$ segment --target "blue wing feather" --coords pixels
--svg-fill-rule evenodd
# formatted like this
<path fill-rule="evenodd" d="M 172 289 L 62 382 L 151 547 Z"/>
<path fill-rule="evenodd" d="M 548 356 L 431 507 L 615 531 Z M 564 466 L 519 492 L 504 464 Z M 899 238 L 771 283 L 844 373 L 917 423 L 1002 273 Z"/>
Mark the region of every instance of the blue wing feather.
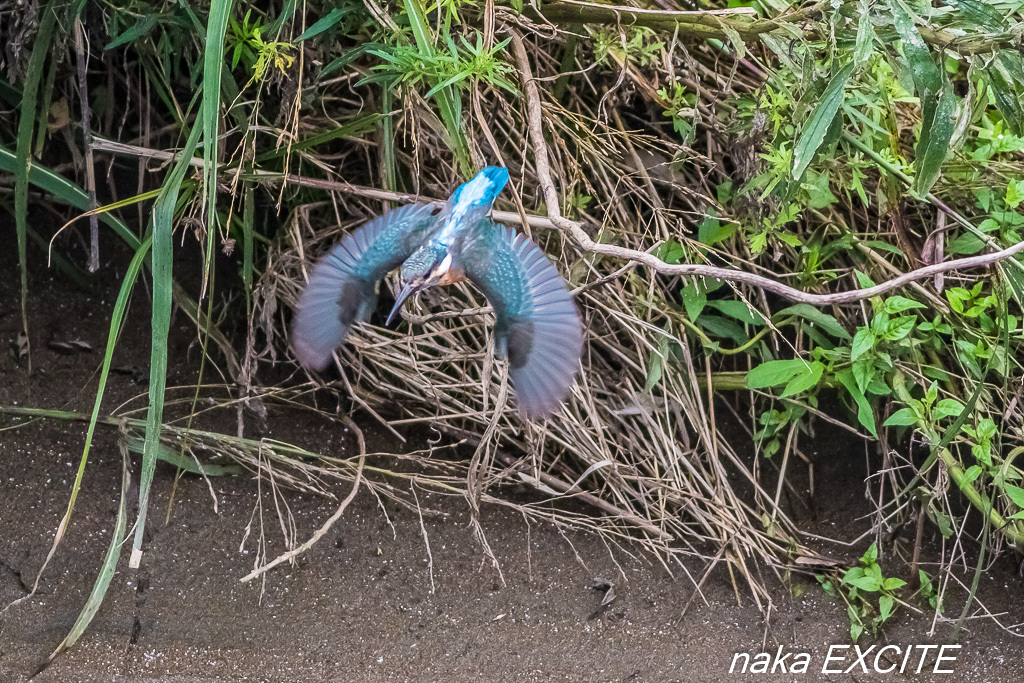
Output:
<path fill-rule="evenodd" d="M 376 305 L 377 284 L 387 273 L 401 265 L 437 225 L 434 206 L 422 204 L 414 204 L 401 207 L 373 220 L 346 236 L 317 264 L 299 301 L 293 325 L 292 343 L 298 359 L 304 367 L 314 370 L 322 370 L 329 364 L 334 350 L 343 343 L 353 323 L 358 320 L 366 320 Z"/>
<path fill-rule="evenodd" d="M 565 281 L 543 251 L 525 236 L 509 228 L 484 221 L 464 244 L 460 256 L 467 275 L 482 291 L 494 309 L 496 317 L 495 348 L 498 356 L 508 355 L 511 380 L 516 392 L 520 411 L 530 418 L 543 418 L 554 412 L 565 398 L 577 372 L 582 349 L 582 328 L 578 313 Z"/>

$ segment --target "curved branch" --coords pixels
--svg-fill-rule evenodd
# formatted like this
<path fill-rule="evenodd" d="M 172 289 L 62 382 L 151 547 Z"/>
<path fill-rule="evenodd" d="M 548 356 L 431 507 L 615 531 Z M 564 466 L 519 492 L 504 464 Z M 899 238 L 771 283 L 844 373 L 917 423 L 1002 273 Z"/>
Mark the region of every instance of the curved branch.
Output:
<path fill-rule="evenodd" d="M 756 274 L 725 268 L 696 264 L 669 264 L 652 254 L 616 245 L 594 242 L 578 223 L 565 218 L 559 213 L 560 200 L 552 180 L 547 147 L 543 133 L 540 94 L 532 74 L 526 50 L 517 31 L 509 29 L 516 58 L 527 99 L 529 137 L 533 145 L 538 180 L 543 192 L 549 218 L 554 227 L 565 233 L 584 251 L 633 261 L 644 265 L 663 275 L 708 277 L 755 286 L 791 300 L 818 306 L 822 306 L 854 302 L 883 294 L 915 281 L 925 279 L 948 271 L 988 265 L 1004 260 L 1024 250 L 1024 241 L 1000 251 L 943 262 L 913 270 L 891 280 L 871 287 L 828 294 L 809 293 Z"/>

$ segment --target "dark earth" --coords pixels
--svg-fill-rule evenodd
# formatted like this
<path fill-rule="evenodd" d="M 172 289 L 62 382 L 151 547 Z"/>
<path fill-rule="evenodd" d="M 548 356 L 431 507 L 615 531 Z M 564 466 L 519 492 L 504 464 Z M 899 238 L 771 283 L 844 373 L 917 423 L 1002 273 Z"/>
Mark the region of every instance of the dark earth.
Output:
<path fill-rule="evenodd" d="M 473 534 L 466 500 L 420 493 L 421 504 L 440 513 L 423 518 L 430 554 L 416 512 L 378 502 L 363 490 L 325 538 L 293 566 L 283 565 L 252 584 L 238 581 L 253 568 L 260 530 L 257 482 L 249 476 L 214 478 L 220 512 L 216 512 L 205 480 L 184 475 L 168 508 L 176 470 L 162 463 L 157 468 L 142 569 L 129 570 L 126 550 L 102 608 L 81 641 L 37 675 L 35 681 L 526 681 L 915 680 L 1024 681 L 1021 641 L 1024 603 L 1018 558 L 1005 553 L 982 578 L 978 596 L 1000 623 L 972 608 L 948 675 L 852 672 L 825 676 L 820 672 L 830 645 L 850 645 L 846 609 L 821 591 L 813 579 L 795 578 L 792 591 L 765 568 L 759 573 L 775 601 L 766 617 L 743 584 L 735 591 L 727 571 L 715 569 L 694 600 L 694 582 L 706 569 L 698 559 L 670 573 L 638 547 L 610 548 L 600 538 L 547 524 L 531 524 L 507 507 L 484 507 L 482 523 L 499 565 L 496 569 Z M 48 269 L 38 250 L 30 263 L 29 315 L 34 345 L 31 375 L 16 353 L 20 319 L 14 230 L 0 224 L 0 243 L 11 245 L 0 258 L 0 405 L 89 411 L 123 264 L 105 263 L 96 292 L 85 292 Z M 71 628 L 87 597 L 112 534 L 120 487 L 121 461 L 114 428 L 100 427 L 71 526 L 32 599 L 0 613 L 0 681 L 25 681 L 36 671 Z M 49 549 L 68 500 L 86 432 L 83 423 L 0 416 L 0 607 L 25 596 Z M 867 475 L 863 446 L 849 450 L 844 436 L 822 435 L 816 449 L 816 519 L 803 525 L 831 538 L 856 538 L 867 526 L 863 479 Z M 144 407 L 148 361 L 148 290 L 139 287 L 113 364 L 125 370 L 111 377 L 104 413 L 131 399 L 131 407 Z M 337 426 L 306 412 L 270 410 L 267 435 L 334 455 L 352 456 L 355 445 Z M 946 643 L 952 624 L 933 624 L 933 613 L 914 597 L 877 641 L 862 636 L 860 647 L 876 646 L 866 662 L 884 645 L 910 646 Z M 172 322 L 170 386 L 194 384 L 199 361 L 193 325 L 178 312 Z M 734 653 L 778 652 L 810 654 L 808 673 L 729 674 Z M 309 494 L 285 492 L 300 542 L 308 537 L 336 510 L 337 502 Z M 417 433 L 404 445 L 357 413 L 372 453 L 412 449 Z M 263 524 L 269 558 L 284 550 L 276 513 L 264 507 Z M 849 562 L 864 551 L 866 543 L 853 548 L 821 545 L 818 550 Z M 928 528 L 923 566 L 935 575 L 938 537 Z M 52 342 L 84 341 L 95 351 L 64 354 L 50 346 Z M 235 414 L 216 416 L 205 426 L 233 434 Z M 965 593 L 957 588 L 950 595 L 946 616 L 959 616 Z M 906 565 L 884 554 L 886 573 L 908 578 Z M 603 609 L 601 583 L 613 583 L 616 599 Z M 959 566 L 954 576 L 969 585 L 971 567 Z M 899 665 L 901 657 L 889 656 L 880 666 Z"/>

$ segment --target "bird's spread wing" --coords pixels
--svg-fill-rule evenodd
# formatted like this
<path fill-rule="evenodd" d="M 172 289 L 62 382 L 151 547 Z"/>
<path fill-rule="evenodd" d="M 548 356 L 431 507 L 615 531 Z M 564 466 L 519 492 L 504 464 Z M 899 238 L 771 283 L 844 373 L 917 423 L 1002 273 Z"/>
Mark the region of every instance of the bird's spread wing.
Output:
<path fill-rule="evenodd" d="M 508 355 L 511 379 L 517 395 L 519 408 L 528 418 L 542 418 L 554 412 L 566 396 L 579 366 L 582 346 L 582 329 L 578 313 L 565 281 L 543 251 L 527 237 L 508 228 L 486 221 L 463 246 L 461 260 L 467 276 L 484 294 L 494 309 L 496 317 L 495 340 L 496 356 Z"/>
<path fill-rule="evenodd" d="M 401 207 L 373 220 L 348 235 L 317 264 L 299 301 L 293 327 L 293 347 L 302 366 L 315 370 L 322 370 L 329 364 L 334 350 L 344 342 L 353 322 L 366 320 L 376 305 L 377 282 L 407 259 L 437 224 L 435 207 L 423 204 L 414 204 Z"/>

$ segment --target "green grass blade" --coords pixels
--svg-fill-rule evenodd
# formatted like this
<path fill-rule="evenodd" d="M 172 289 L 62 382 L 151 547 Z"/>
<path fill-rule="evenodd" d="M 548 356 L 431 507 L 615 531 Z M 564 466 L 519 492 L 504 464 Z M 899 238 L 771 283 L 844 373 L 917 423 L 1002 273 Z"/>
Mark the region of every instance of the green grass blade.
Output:
<path fill-rule="evenodd" d="M 152 214 L 152 251 L 151 268 L 153 280 L 152 337 L 150 379 L 145 448 L 143 455 L 139 491 L 139 511 L 130 563 L 130 568 L 138 568 L 141 562 L 141 547 L 144 534 L 150 490 L 154 473 L 162 423 L 167 363 L 167 346 L 172 300 L 173 218 L 179 192 L 185 174 L 190 167 L 190 160 L 197 146 L 202 128 L 195 125 L 156 202 Z"/>
<path fill-rule="evenodd" d="M 210 8 L 205 45 L 202 115 L 202 125 L 195 125 L 183 150 L 155 203 L 152 216 L 152 261 L 153 289 L 152 336 L 149 401 L 139 492 L 139 514 L 130 562 L 130 568 L 138 568 L 141 562 L 143 540 L 151 485 L 160 446 L 167 364 L 167 339 L 175 284 L 172 277 L 173 243 L 172 239 L 174 214 L 181 185 L 202 134 L 204 138 L 204 178 L 206 189 L 208 223 L 207 260 L 212 268 L 213 235 L 217 232 L 215 223 L 217 143 L 218 121 L 220 102 L 220 79 L 223 63 L 222 49 L 231 6 L 230 0 L 213 1 Z"/>
<path fill-rule="evenodd" d="M 100 375 L 96 398 L 87 431 L 85 443 L 66 511 L 59 525 L 49 552 L 38 572 L 30 595 L 34 594 L 38 586 L 40 579 L 62 540 L 70 522 L 83 479 L 102 400 L 111 365 L 113 353 L 121 328 L 130 293 L 137 278 L 138 273 L 144 263 L 150 244 L 148 239 L 136 252 L 125 275 L 113 312 L 104 359 Z"/>
<path fill-rule="evenodd" d="M 91 593 L 85 605 L 68 634 L 48 658 L 47 664 L 63 651 L 71 647 L 84 632 L 100 608 L 116 569 L 125 537 L 127 521 L 127 500 L 130 483 L 130 468 L 126 456 L 124 462 L 120 499 L 115 526 L 110 543 Z"/>
<path fill-rule="evenodd" d="M 438 110 L 448 132 L 458 167 L 465 177 L 468 178 L 475 174 L 469 151 L 469 144 L 463 130 L 461 118 L 461 101 L 450 85 L 437 90 L 433 95 L 438 106 Z M 435 54 L 433 34 L 427 19 L 421 0 L 403 0 L 403 4 L 409 19 L 418 49 L 426 58 L 433 58 Z"/>
<path fill-rule="evenodd" d="M 67 528 L 79 492 L 97 423 L 114 352 L 128 305 L 131 292 L 151 246 L 151 240 L 147 238 L 136 252 L 124 277 L 113 312 L 94 405 L 90 417 L 82 455 L 66 513 L 47 559 L 49 561 L 61 539 L 61 531 Z M 119 557 L 126 525 L 126 494 L 131 472 L 125 462 L 121 498 L 115 531 L 91 594 L 70 632 L 50 656 L 50 661 L 63 650 L 71 647 L 92 620 L 103 601 Z"/>
<path fill-rule="evenodd" d="M 217 193 L 219 125 L 221 98 L 221 77 L 224 63 L 223 44 L 232 5 L 231 0 L 213 0 L 210 7 L 204 51 L 204 58 L 202 116 L 204 169 L 203 175 L 206 192 L 207 240 L 206 258 L 209 266 L 204 276 L 201 299 L 206 289 L 213 262 L 214 238 L 217 232 Z"/>
<path fill-rule="evenodd" d="M 63 202 L 83 211 L 89 211 L 89 198 L 87 193 L 77 185 L 51 170 L 37 163 L 32 163 L 27 176 L 28 184 L 33 185 L 47 192 Z M 118 236 L 134 250 L 139 248 L 141 241 L 126 225 L 115 216 L 103 211 L 98 217 L 116 232 Z M 15 173 L 19 167 L 18 156 L 0 145 L 0 170 Z M 102 208 L 111 209 L 155 196 L 151 192 Z"/>
<path fill-rule="evenodd" d="M 382 91 L 382 116 L 380 122 L 382 178 L 385 190 L 393 191 L 397 190 L 397 179 L 396 175 L 397 169 L 394 140 L 394 124 L 390 114 L 393 106 L 393 96 L 390 88 L 384 87 Z"/>
<path fill-rule="evenodd" d="M 50 45 L 56 20 L 56 0 L 50 0 L 43 12 L 28 64 L 17 134 L 17 148 L 15 172 L 15 218 L 20 275 L 22 328 L 24 333 L 28 337 L 27 302 L 28 285 L 27 280 L 27 226 L 28 192 L 33 131 L 39 86 Z"/>

